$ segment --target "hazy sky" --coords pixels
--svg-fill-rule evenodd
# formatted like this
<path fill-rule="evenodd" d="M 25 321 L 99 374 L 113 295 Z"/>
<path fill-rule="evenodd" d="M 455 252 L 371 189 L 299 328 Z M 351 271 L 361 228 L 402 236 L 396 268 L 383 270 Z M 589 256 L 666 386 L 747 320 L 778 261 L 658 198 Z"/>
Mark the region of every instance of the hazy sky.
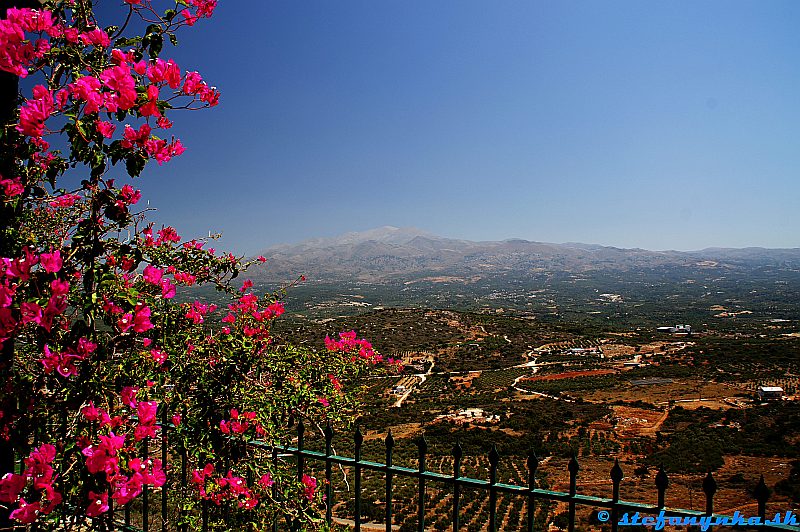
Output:
<path fill-rule="evenodd" d="M 210 111 L 174 115 L 176 131 L 188 149 L 182 157 L 148 172 L 140 185 L 161 219 L 172 223 L 186 236 L 224 231 L 224 248 L 252 253 L 268 245 L 386 225 L 414 226 L 445 236 L 478 240 L 517 238 L 553 242 L 572 241 L 654 249 L 695 249 L 711 246 L 800 247 L 800 1 L 597 2 L 452 0 L 252 2 L 221 0 L 214 18 L 183 33 L 180 48 L 166 50 L 184 68 L 197 69 L 223 92 L 220 106 Z"/>

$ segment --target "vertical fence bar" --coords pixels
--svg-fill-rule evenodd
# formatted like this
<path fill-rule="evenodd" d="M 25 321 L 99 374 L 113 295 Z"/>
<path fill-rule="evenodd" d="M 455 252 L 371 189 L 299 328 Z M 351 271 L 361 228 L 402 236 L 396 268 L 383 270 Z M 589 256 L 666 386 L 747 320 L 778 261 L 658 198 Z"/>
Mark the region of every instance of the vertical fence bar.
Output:
<path fill-rule="evenodd" d="M 658 493 L 657 505 L 659 509 L 664 508 L 665 504 L 665 493 L 669 485 L 669 480 L 667 475 L 662 464 L 661 466 L 660 464 L 658 473 L 656 474 L 655 481 Z"/>
<path fill-rule="evenodd" d="M 112 497 L 112 490 L 110 487 L 107 492 L 108 494 L 108 503 L 109 509 L 107 513 L 107 522 L 106 527 L 108 531 L 115 530 L 114 501 Z"/>
<path fill-rule="evenodd" d="M 203 499 L 201 503 L 202 511 L 202 532 L 208 532 L 209 522 L 208 524 L 209 519 L 208 514 L 208 499 Z"/>
<path fill-rule="evenodd" d="M 272 451 L 272 455 L 273 471 L 277 472 L 278 468 L 278 452 L 277 448 L 273 447 Z M 273 500 L 277 500 L 278 496 L 278 483 L 277 481 L 272 484 L 272 494 Z M 276 514 L 273 519 L 273 523 L 272 528 L 273 532 L 278 532 L 278 517 Z"/>
<path fill-rule="evenodd" d="M 568 464 L 568 469 L 570 478 L 569 485 L 569 493 L 568 520 L 568 532 L 574 532 L 575 524 L 575 509 L 576 511 L 575 496 L 577 491 L 576 487 L 577 479 L 577 474 L 579 470 L 579 464 L 574 454 Z"/>
<path fill-rule="evenodd" d="M 305 427 L 302 418 L 297 425 L 297 447 L 298 451 L 297 458 L 297 476 L 298 482 L 302 484 L 303 479 L 305 475 L 305 458 L 303 454 L 304 448 L 304 439 Z M 299 530 L 301 526 L 301 522 L 299 518 L 296 518 L 291 525 L 291 530 L 295 531 Z"/>
<path fill-rule="evenodd" d="M 539 464 L 539 460 L 532 450 L 528 455 L 528 459 L 527 463 L 529 472 L 528 487 L 529 487 L 528 504 L 528 513 L 527 532 L 534 532 L 536 502 L 533 492 L 536 486 L 536 474 Z"/>
<path fill-rule="evenodd" d="M 162 466 L 164 469 L 165 473 L 169 474 L 171 468 L 167 467 L 168 452 L 167 445 L 168 444 L 167 439 L 168 421 L 166 408 L 163 408 L 162 413 L 161 436 L 161 454 Z M 161 528 L 162 532 L 166 532 L 167 528 L 168 500 L 167 501 L 168 485 L 168 479 L 161 488 Z"/>
<path fill-rule="evenodd" d="M 496 508 L 497 502 L 497 492 L 496 488 L 497 478 L 497 470 L 499 462 L 499 454 L 495 445 L 493 445 L 489 453 L 488 458 L 490 463 L 489 478 L 489 532 L 496 532 L 497 528 Z"/>
<path fill-rule="evenodd" d="M 142 502 L 142 532 L 149 532 L 149 489 L 147 485 L 143 485 Z M 147 462 L 149 453 L 149 437 L 144 437 L 142 443 L 142 456 Z"/>
<path fill-rule="evenodd" d="M 418 532 L 425 532 L 425 495 L 426 491 L 425 486 L 425 480 L 422 474 L 426 471 L 426 455 L 428 448 L 424 434 L 417 440 L 418 452 L 418 470 L 420 474 L 418 484 Z"/>
<path fill-rule="evenodd" d="M 329 421 L 324 431 L 325 439 L 325 455 L 326 497 L 326 522 L 329 527 L 332 523 L 333 491 L 332 486 L 332 464 L 330 457 L 332 454 L 332 444 L 333 432 Z"/>
<path fill-rule="evenodd" d="M 355 532 L 360 532 L 361 528 L 361 464 L 360 466 L 363 437 L 359 426 L 358 428 L 357 426 L 355 436 L 355 489 L 354 514 Z"/>
<path fill-rule="evenodd" d="M 390 429 L 385 440 L 386 454 L 386 465 L 387 467 L 385 485 L 385 490 L 386 510 L 385 514 L 386 526 L 386 532 L 392 532 L 392 516 L 393 478 L 393 473 L 391 469 L 393 461 L 393 456 L 394 439 Z"/>
<path fill-rule="evenodd" d="M 297 445 L 298 450 L 301 451 L 297 456 L 297 475 L 298 481 L 302 482 L 305 466 L 305 458 L 302 453 L 304 449 L 304 437 L 305 427 L 302 420 L 298 423 L 297 430 L 297 436 L 298 440 Z"/>
<path fill-rule="evenodd" d="M 181 457 L 181 493 L 184 494 L 188 486 L 188 452 L 185 445 L 182 442 L 180 451 Z M 179 532 L 187 532 L 188 528 L 188 524 L 185 522 L 186 514 L 182 503 L 181 503 L 179 515 L 181 523 L 178 527 Z"/>
<path fill-rule="evenodd" d="M 460 498 L 461 486 L 458 479 L 461 477 L 461 462 L 463 454 L 463 449 L 458 439 L 452 449 L 452 455 L 454 459 L 453 475 L 454 479 L 453 498 L 453 510 L 452 514 L 453 532 L 457 532 L 460 528 Z"/>
<path fill-rule="evenodd" d="M 706 497 L 706 504 L 705 513 L 709 516 L 713 514 L 713 497 L 717 490 L 717 484 L 712 475 L 710 470 L 703 481 L 702 486 L 703 491 Z M 708 530 L 713 530 L 713 527 L 709 527 Z"/>
<path fill-rule="evenodd" d="M 611 528 L 612 532 L 617 532 L 619 517 L 619 510 L 618 506 L 620 491 L 620 484 L 624 476 L 624 474 L 619 464 L 618 459 L 615 459 L 615 463 L 611 470 L 610 474 L 612 482 L 612 501 L 613 505 L 611 511 Z"/>
<path fill-rule="evenodd" d="M 763 523 L 766 515 L 766 504 L 768 499 L 770 495 L 770 489 L 766 486 L 763 474 L 762 474 L 759 482 L 756 487 L 754 491 L 754 495 L 758 503 L 758 515 L 761 519 Z"/>

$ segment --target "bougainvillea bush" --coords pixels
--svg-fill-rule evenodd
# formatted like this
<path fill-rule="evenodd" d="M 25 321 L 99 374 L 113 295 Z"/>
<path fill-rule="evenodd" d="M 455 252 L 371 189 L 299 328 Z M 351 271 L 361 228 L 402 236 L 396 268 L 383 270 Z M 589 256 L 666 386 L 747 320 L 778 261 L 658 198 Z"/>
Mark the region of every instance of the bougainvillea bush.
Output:
<path fill-rule="evenodd" d="M 217 106 L 221 94 L 198 73 L 168 58 L 169 47 L 177 44 L 176 33 L 214 15 L 216 0 L 181 0 L 162 6 L 155 0 L 120 0 L 118 27 L 97 19 L 89 0 L 50 0 L 35 9 L 10 7 L 0 25 L 0 69 L 23 80 L 22 91 L 2 132 L 2 162 L 0 168 L 0 329 L 2 388 L 0 419 L 0 477 L 0 518 L 48 530 L 81 521 L 106 526 L 110 509 L 136 504 L 145 490 L 161 489 L 179 466 L 161 460 L 160 441 L 168 425 L 169 458 L 188 455 L 187 487 L 174 486 L 175 524 L 196 528 L 201 505 L 219 527 L 262 530 L 276 518 L 312 529 L 323 504 L 321 481 L 261 459 L 246 442 L 256 440 L 268 445 L 286 440 L 290 424 L 302 420 L 308 428 L 347 422 L 354 409 L 357 377 L 381 360 L 368 343 L 349 332 L 327 340 L 321 353 L 272 341 L 269 324 L 285 311 L 277 295 L 254 293 L 251 281 L 233 281 L 249 267 L 265 267 L 263 257 L 249 262 L 211 249 L 208 241 L 182 238 L 173 227 L 153 227 L 137 204 L 141 196 L 136 179 L 149 162 L 165 166 L 185 148 L 170 130 L 180 110 Z M 215 285 L 231 302 L 220 307 L 192 298 L 198 285 Z M 132 28 L 141 28 L 140 36 L 128 35 Z"/>

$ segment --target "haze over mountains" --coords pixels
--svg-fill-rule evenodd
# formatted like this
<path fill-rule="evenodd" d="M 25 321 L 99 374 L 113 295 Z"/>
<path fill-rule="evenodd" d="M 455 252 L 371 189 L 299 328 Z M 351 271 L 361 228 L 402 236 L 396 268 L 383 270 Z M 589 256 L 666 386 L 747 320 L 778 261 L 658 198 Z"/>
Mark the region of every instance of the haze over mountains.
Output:
<path fill-rule="evenodd" d="M 268 266 L 257 275 L 263 280 L 287 280 L 303 274 L 310 280 L 338 281 L 389 282 L 423 278 L 454 277 L 466 280 L 508 274 L 532 274 L 552 272 L 586 273 L 596 271 L 614 271 L 618 272 L 672 268 L 691 270 L 716 270 L 742 273 L 747 270 L 769 269 L 794 270 L 800 268 L 800 249 L 777 249 L 749 248 L 739 249 L 713 248 L 689 252 L 627 249 L 580 243 L 551 244 L 517 239 L 482 242 L 445 238 L 417 229 L 386 226 L 362 232 L 353 232 L 331 238 L 313 239 L 294 244 L 282 244 L 265 249 L 262 254 L 268 258 Z"/>

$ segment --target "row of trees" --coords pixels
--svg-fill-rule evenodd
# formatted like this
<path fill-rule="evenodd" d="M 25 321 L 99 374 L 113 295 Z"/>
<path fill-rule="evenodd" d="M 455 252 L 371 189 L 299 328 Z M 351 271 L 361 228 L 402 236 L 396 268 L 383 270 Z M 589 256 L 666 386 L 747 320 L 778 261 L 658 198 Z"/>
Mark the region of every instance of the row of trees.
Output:
<path fill-rule="evenodd" d="M 207 241 L 182 237 L 170 226 L 155 227 L 137 205 L 141 195 L 136 179 L 151 161 L 161 165 L 185 152 L 172 130 L 177 110 L 216 107 L 221 94 L 197 73 L 163 57 L 168 46 L 178 44 L 178 33 L 213 15 L 217 0 L 180 0 L 160 3 L 156 0 L 123 0 L 116 25 L 98 19 L 90 0 L 47 0 L 36 6 L 6 5 L 0 25 L 0 66 L 4 94 L 0 178 L 0 383 L 0 528 L 13 523 L 39 523 L 40 530 L 59 526 L 65 516 L 102 522 L 111 504 L 126 505 L 138 499 L 146 488 L 163 486 L 171 468 L 140 444 L 163 433 L 159 421 L 170 422 L 170 455 L 187 453 L 193 473 L 189 485 L 176 493 L 185 525 L 194 526 L 203 500 L 211 507 L 211 522 L 223 515 L 237 527 L 262 526 L 277 517 L 313 528 L 322 499 L 316 478 L 299 478 L 253 456 L 245 442 L 255 439 L 274 444 L 287 437 L 287 427 L 301 418 L 310 427 L 347 422 L 355 406 L 358 376 L 382 360 L 366 341 L 349 332 L 327 342 L 324 353 L 272 341 L 270 325 L 284 310 L 278 294 L 254 293 L 251 282 L 233 283 L 242 273 L 266 259 L 250 261 L 209 248 Z M 192 297 L 198 285 L 211 285 L 229 296 L 230 304 L 224 309 Z M 19 94 L 17 78 L 26 78 L 24 94 Z M 59 430 L 36 430 L 56 424 Z"/>

